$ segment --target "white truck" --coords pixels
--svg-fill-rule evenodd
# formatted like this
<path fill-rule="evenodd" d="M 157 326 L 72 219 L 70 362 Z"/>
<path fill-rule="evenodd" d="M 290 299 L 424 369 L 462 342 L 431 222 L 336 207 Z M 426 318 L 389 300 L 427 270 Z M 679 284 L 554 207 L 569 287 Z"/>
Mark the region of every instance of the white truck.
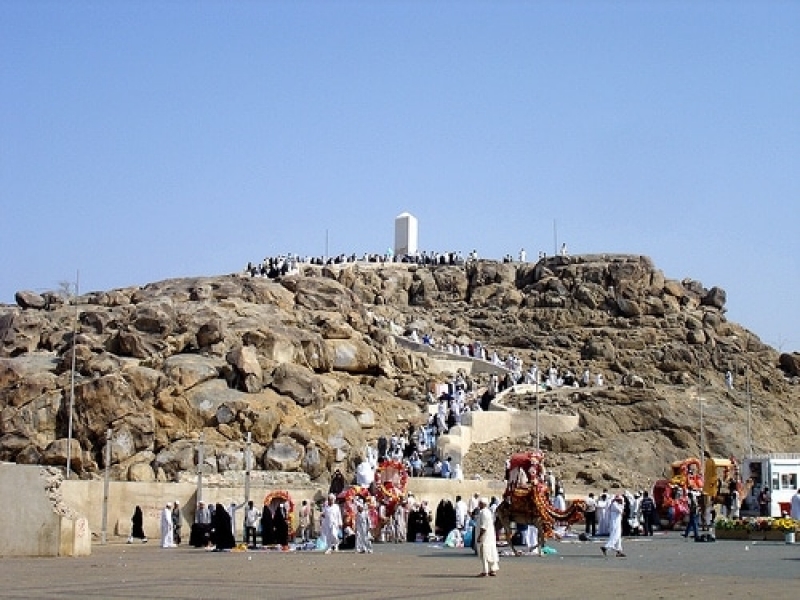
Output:
<path fill-rule="evenodd" d="M 767 516 L 779 517 L 788 512 L 792 497 L 800 487 L 800 453 L 776 453 L 743 459 L 741 474 L 744 479 L 752 479 L 753 484 L 748 495 L 745 499 L 746 514 L 759 515 L 758 496 L 766 485 L 771 497 Z"/>

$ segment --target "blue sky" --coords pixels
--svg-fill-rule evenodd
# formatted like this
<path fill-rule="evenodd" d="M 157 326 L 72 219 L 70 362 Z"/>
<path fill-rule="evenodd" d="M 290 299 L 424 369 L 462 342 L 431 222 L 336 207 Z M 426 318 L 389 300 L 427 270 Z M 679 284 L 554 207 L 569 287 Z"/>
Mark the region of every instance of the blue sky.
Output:
<path fill-rule="evenodd" d="M 265 256 L 288 252 L 323 255 L 327 233 L 329 252 L 382 252 L 393 243 L 393 217 L 407 210 L 418 218 L 421 249 L 476 251 L 483 257 L 554 250 L 554 226 L 571 253 L 620 252 L 649 255 L 670 279 L 692 278 L 728 291 L 728 317 L 783 351 L 800 350 L 798 208 L 800 204 L 800 2 L 133 2 L 6 0 L 0 4 L 0 247 L 0 302 L 12 303 L 15 290 L 51 290 L 80 273 L 81 291 L 137 285 L 172 277 L 231 273 Z"/>

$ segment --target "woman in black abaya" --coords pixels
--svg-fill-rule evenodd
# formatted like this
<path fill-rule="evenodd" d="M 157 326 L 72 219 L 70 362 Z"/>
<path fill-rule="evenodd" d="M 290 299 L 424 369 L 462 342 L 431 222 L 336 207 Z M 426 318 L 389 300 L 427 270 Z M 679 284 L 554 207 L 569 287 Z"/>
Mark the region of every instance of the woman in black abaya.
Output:
<path fill-rule="evenodd" d="M 143 512 L 138 504 L 135 508 L 134 513 L 131 519 L 132 525 L 131 533 L 127 543 L 132 543 L 133 539 L 141 539 L 143 543 L 147 542 L 147 538 L 144 533 L 143 528 Z"/>
<path fill-rule="evenodd" d="M 283 504 L 280 504 L 277 508 L 273 520 L 273 524 L 275 540 L 274 542 L 282 546 L 288 546 L 289 540 L 289 528 L 287 520 L 287 513 Z"/>
<path fill-rule="evenodd" d="M 230 515 L 221 504 L 217 504 L 212 519 L 212 535 L 216 550 L 225 550 L 235 547 L 235 540 L 232 532 Z"/>
<path fill-rule="evenodd" d="M 261 524 L 262 546 L 275 545 L 275 536 L 272 511 L 270 505 L 265 505 L 263 509 L 261 520 Z"/>

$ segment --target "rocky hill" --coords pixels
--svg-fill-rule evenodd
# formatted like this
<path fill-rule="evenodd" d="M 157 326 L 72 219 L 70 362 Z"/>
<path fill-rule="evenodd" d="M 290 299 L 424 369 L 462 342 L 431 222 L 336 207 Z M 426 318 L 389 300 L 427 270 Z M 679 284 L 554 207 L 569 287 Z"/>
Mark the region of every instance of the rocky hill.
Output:
<path fill-rule="evenodd" d="M 668 461 L 698 454 L 701 395 L 706 448 L 712 455 L 745 455 L 749 413 L 755 452 L 800 450 L 800 355 L 780 354 L 725 317 L 725 291 L 693 280 L 668 280 L 647 257 L 626 255 L 551 257 L 535 263 L 472 262 L 462 266 L 365 263 L 301 267 L 300 272 L 277 280 L 239 275 L 169 280 L 143 286 L 84 294 L 67 304 L 56 294 L 17 293 L 17 306 L 0 306 L 0 459 L 19 463 L 65 465 L 70 403 L 73 407 L 72 466 L 82 477 L 99 477 L 105 456 L 106 430 L 111 429 L 111 472 L 114 479 L 173 480 L 195 472 L 199 437 L 202 433 L 206 470 L 222 476 L 244 469 L 243 442 L 250 432 L 257 469 L 287 471 L 323 481 L 334 467 L 352 473 L 365 444 L 424 419 L 427 386 L 454 375 L 438 371 L 429 355 L 397 343 L 397 337 L 413 330 L 431 335 L 438 342 L 468 344 L 477 340 L 503 357 L 511 351 L 525 364 L 604 374 L 603 387 L 561 388 L 540 394 L 541 409 L 580 415 L 579 430 L 541 438 L 563 480 L 577 484 L 639 486 L 661 475 Z M 500 477 L 507 452 L 533 444 L 532 434 L 472 448 L 464 463 L 466 476 Z M 505 402 L 521 410 L 534 410 L 530 394 L 507 397 Z M 734 373 L 734 389 L 725 387 L 724 373 Z"/>

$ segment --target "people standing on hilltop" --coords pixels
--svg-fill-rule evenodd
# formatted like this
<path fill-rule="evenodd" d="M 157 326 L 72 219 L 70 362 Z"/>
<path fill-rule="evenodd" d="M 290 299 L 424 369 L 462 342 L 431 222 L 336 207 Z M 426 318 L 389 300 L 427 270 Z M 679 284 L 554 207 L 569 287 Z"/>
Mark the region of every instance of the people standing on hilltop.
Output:
<path fill-rule="evenodd" d="M 141 508 L 137 505 L 135 508 L 131 521 L 132 525 L 131 529 L 131 533 L 126 543 L 131 544 L 134 539 L 140 539 L 143 543 L 147 543 L 148 540 L 143 529 L 143 513 Z"/>

